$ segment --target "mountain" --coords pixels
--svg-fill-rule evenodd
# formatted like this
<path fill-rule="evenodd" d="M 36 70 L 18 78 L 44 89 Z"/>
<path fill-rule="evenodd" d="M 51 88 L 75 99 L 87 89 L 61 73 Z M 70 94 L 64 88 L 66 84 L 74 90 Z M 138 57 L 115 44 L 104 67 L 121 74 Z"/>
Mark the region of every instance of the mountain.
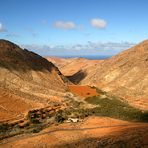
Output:
<path fill-rule="evenodd" d="M 137 109 L 131 106 L 125 101 L 116 95 L 123 96 L 123 92 L 127 93 L 123 87 L 130 90 L 131 89 L 127 84 L 129 84 L 130 80 L 135 79 L 136 82 L 132 84 L 132 88 L 138 84 L 143 86 L 143 91 L 147 90 L 147 44 L 143 43 L 110 59 L 101 61 L 99 60 L 89 60 L 81 58 L 67 59 L 63 59 L 53 58 L 52 61 L 64 71 L 67 78 L 63 75 L 55 65 L 50 62 L 50 58 L 46 59 L 36 54 L 20 47 L 6 40 L 0 40 L 0 130 L 0 147 L 68 147 L 72 145 L 78 147 L 86 147 L 86 144 L 92 147 L 103 147 L 112 145 L 114 147 L 127 147 L 146 146 L 148 137 L 148 124 L 143 122 L 148 122 L 148 112 L 143 110 Z M 87 86 L 89 84 L 92 85 L 96 85 L 103 89 L 110 88 L 105 90 L 112 92 L 108 93 L 96 87 Z M 87 84 L 86 86 L 70 85 L 69 80 L 82 85 Z M 136 74 L 141 74 L 137 79 L 134 78 Z M 141 94 L 146 96 L 146 92 L 141 92 Z M 122 82 L 127 85 L 121 87 Z M 137 69 L 142 71 L 138 73 Z M 148 98 L 144 100 L 148 102 Z M 135 68 L 137 73 L 135 74 Z"/>
<path fill-rule="evenodd" d="M 109 59 L 104 60 L 104 62 L 100 63 L 96 68 L 92 68 L 90 73 L 88 73 L 86 77 L 79 83 L 81 84 L 94 85 L 108 92 L 110 92 L 125 99 L 130 103 L 136 106 L 147 109 L 148 103 L 148 40 L 145 41 L 137 45 L 136 46 L 124 51 L 117 55 Z"/>
<path fill-rule="evenodd" d="M 0 40 L 0 99 L 1 97 L 0 104 L 0 111 L 2 116 L 2 111 L 5 116 L 9 114 L 11 115 L 11 113 L 15 115 L 19 112 L 23 112 L 32 108 L 42 106 L 48 102 L 50 97 L 54 95 L 62 95 L 62 93 L 64 93 L 67 88 L 67 84 L 68 80 L 66 79 L 55 65 L 48 61 L 44 58 L 32 52 L 25 49 L 24 50 L 22 49 L 17 45 L 8 41 L 4 40 Z"/>
<path fill-rule="evenodd" d="M 48 58 L 48 59 L 53 61 L 60 69 L 64 75 L 68 76 L 68 77 L 72 82 L 77 83 L 81 85 L 88 85 L 95 86 L 103 90 L 111 93 L 114 95 L 119 96 L 128 101 L 130 104 L 142 109 L 148 109 L 148 54 L 148 40 L 146 40 L 141 43 L 131 48 L 120 53 L 119 54 L 108 59 L 102 60 L 90 60 L 81 58 L 81 59 L 77 58 L 69 59 L 56 59 Z"/>
<path fill-rule="evenodd" d="M 60 70 L 63 74 L 64 75 L 72 82 L 75 84 L 77 84 L 87 76 L 87 74 L 90 74 L 92 69 L 94 69 L 99 65 L 101 65 L 99 64 L 105 60 L 91 60 L 84 58 L 66 58 L 50 57 L 44 57 L 48 60 L 55 64 Z"/>

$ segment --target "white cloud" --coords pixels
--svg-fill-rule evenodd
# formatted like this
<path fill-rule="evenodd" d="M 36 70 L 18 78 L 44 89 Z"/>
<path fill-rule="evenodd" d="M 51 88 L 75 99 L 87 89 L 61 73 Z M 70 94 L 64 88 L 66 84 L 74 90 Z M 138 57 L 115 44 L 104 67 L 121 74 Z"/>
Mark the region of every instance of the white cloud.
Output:
<path fill-rule="evenodd" d="M 93 20 L 92 18 L 90 22 L 92 26 L 97 28 L 102 29 L 106 27 L 107 26 L 107 22 L 105 20 L 98 18 L 94 18 Z"/>
<path fill-rule="evenodd" d="M 62 21 L 58 21 L 54 23 L 54 27 L 56 28 L 63 29 L 75 29 L 76 28 L 76 24 L 73 22 L 66 22 Z"/>
<path fill-rule="evenodd" d="M 6 30 L 3 24 L 0 22 L 0 32 L 5 32 Z"/>

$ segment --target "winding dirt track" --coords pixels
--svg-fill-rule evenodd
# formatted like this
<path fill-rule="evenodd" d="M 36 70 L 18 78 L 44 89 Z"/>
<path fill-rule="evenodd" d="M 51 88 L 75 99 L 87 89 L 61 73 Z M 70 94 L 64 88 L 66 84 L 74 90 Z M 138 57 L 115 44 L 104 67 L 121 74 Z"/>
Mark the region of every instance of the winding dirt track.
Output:
<path fill-rule="evenodd" d="M 122 130 L 125 129 L 130 129 L 134 128 L 135 130 L 135 128 L 140 129 L 146 127 L 148 127 L 148 124 L 142 123 L 144 124 L 140 123 L 136 123 L 134 124 L 131 123 L 127 124 L 122 124 L 107 126 L 98 126 L 94 127 L 78 128 L 80 127 L 72 128 L 58 128 L 46 131 L 43 131 L 43 132 L 31 135 L 28 135 L 18 136 L 15 138 L 6 139 L 0 142 L 0 147 L 6 147 L 10 144 L 13 148 L 13 143 L 21 143 L 22 141 L 26 141 L 32 139 L 33 141 L 34 137 L 36 139 L 38 137 L 47 136 L 51 136 L 55 134 L 58 135 L 58 134 L 61 135 L 61 132 L 66 134 L 67 133 L 68 136 L 69 134 L 67 132 L 71 132 L 69 133 L 73 134 L 73 132 L 90 132 L 95 130 L 98 131 L 101 129 L 104 129 L 104 131 L 108 129 L 112 131 L 112 132 L 116 131 L 120 131 L 122 128 Z M 145 131 L 146 133 L 148 132 L 146 131 Z M 49 142 L 50 144 L 50 139 Z M 100 135 L 99 136 L 100 138 Z"/>
<path fill-rule="evenodd" d="M 68 129 L 64 128 L 63 129 L 61 128 L 55 129 L 50 131 L 38 133 L 38 134 L 27 136 L 29 137 L 23 137 L 23 136 L 18 139 L 9 140 L 7 141 L 8 140 L 3 140 L 0 144 L 1 145 L 7 143 L 15 142 L 16 141 L 24 139 L 23 140 L 30 138 L 39 136 L 43 135 L 48 134 L 48 135 L 56 132 L 60 132 L 64 131 L 65 132 L 80 131 L 92 130 L 101 128 L 105 128 L 120 127 L 131 126 L 142 125 L 139 123 L 140 124 L 136 123 L 138 124 L 127 124 L 119 125 L 105 126 L 92 127 L 88 128 L 71 128 L 73 129 L 67 128 Z"/>

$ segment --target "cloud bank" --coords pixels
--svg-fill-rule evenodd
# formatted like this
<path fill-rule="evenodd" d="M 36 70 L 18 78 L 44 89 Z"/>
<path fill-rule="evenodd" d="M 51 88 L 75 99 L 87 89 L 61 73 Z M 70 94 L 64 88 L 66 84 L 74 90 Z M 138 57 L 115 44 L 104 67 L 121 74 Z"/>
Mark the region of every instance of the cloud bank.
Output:
<path fill-rule="evenodd" d="M 57 45 L 53 46 L 47 45 L 38 45 L 34 44 L 28 45 L 21 45 L 21 47 L 31 50 L 43 56 L 54 55 L 63 55 L 61 56 L 68 55 L 114 55 L 118 53 L 135 45 L 135 43 L 125 42 L 118 42 L 120 43 L 112 42 L 95 42 L 89 41 L 85 44 L 81 44 L 65 45 Z"/>

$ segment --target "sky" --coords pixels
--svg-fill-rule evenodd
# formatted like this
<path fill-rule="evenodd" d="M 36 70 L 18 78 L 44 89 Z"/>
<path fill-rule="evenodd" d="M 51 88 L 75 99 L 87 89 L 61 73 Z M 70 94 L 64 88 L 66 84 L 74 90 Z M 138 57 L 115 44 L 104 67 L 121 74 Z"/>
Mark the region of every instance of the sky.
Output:
<path fill-rule="evenodd" d="M 9 40 L 23 47 L 38 53 L 44 56 L 51 55 L 114 55 L 124 50 L 129 48 L 142 41 L 148 39 L 148 0 L 0 0 L 0 38 L 3 39 Z"/>

